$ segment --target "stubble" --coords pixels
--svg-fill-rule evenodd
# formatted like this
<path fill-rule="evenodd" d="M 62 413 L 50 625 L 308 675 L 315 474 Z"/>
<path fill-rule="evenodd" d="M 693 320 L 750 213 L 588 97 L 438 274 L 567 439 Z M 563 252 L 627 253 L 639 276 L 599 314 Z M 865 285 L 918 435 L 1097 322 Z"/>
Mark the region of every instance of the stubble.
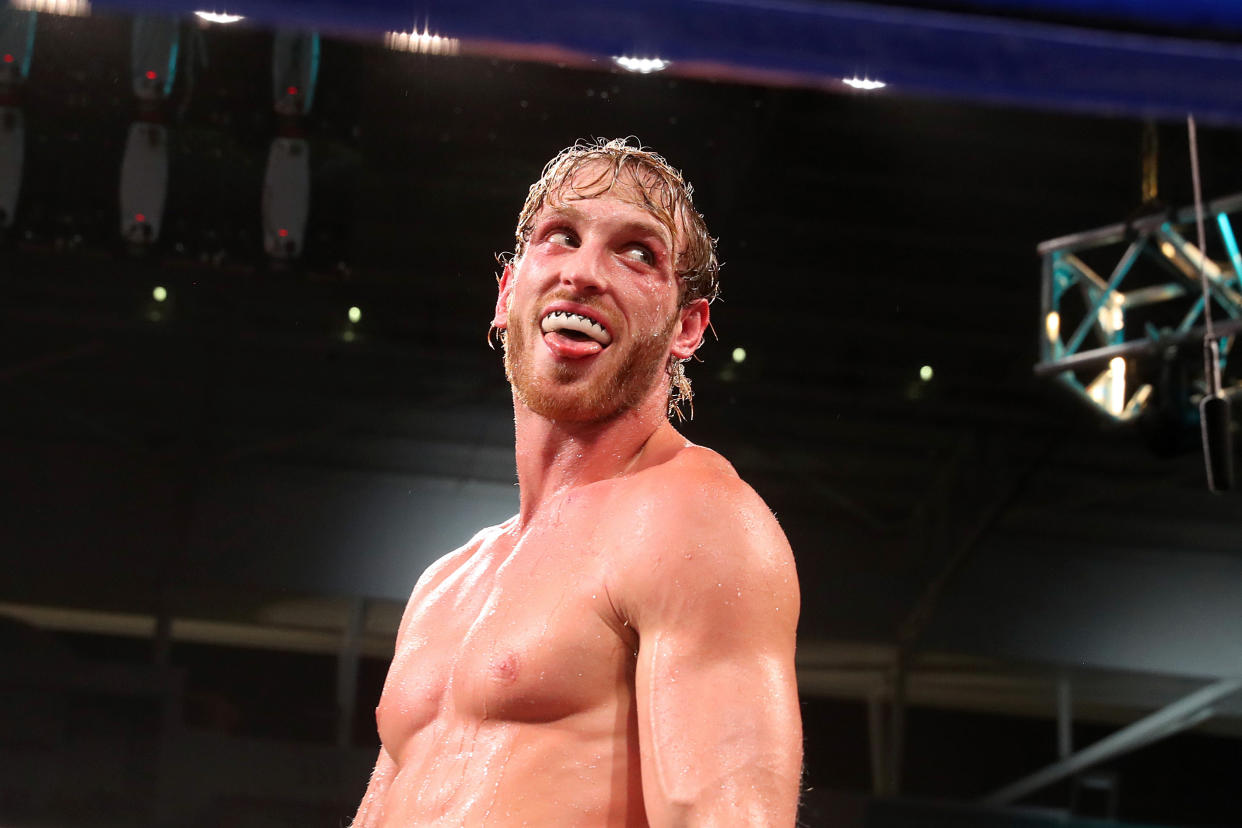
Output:
<path fill-rule="evenodd" d="M 539 323 L 511 317 L 504 347 L 505 374 L 519 401 L 539 416 L 555 421 L 590 423 L 604 422 L 638 406 L 651 390 L 653 382 L 665 383 L 665 354 L 679 315 L 675 311 L 662 329 L 639 337 L 626 347 L 614 342 L 609 348 L 625 347 L 627 351 L 615 369 L 607 373 L 598 371 L 595 366 L 555 363 L 547 376 L 541 376 L 535 371 L 530 358 L 532 347 L 542 347 Z"/>

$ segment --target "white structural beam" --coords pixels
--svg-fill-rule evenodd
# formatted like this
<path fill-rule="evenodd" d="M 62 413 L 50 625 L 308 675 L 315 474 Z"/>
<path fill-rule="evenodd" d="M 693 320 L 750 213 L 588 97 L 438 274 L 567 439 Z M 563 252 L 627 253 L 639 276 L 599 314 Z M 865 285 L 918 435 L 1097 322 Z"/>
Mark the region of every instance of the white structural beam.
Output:
<path fill-rule="evenodd" d="M 1057 681 L 1057 732 L 1058 758 L 1063 760 L 1072 755 L 1072 726 L 1073 718 L 1071 688 L 1068 675 L 1060 675 Z"/>
<path fill-rule="evenodd" d="M 1096 764 L 1197 724 L 1211 714 L 1210 706 L 1242 689 L 1242 679 L 1231 678 L 1215 682 L 1165 707 L 1082 750 L 1052 764 L 985 797 L 983 803 L 989 805 L 1006 805 L 1059 780 Z"/>

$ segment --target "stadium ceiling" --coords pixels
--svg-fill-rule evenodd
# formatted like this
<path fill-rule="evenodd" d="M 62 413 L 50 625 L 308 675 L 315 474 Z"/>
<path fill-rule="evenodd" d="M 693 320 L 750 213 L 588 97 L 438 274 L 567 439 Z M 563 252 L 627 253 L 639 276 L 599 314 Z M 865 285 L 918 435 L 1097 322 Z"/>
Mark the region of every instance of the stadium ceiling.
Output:
<path fill-rule="evenodd" d="M 390 32 L 430 32 L 459 40 L 463 52 L 587 66 L 625 56 L 669 60 L 669 71 L 683 75 L 800 86 L 833 87 L 857 76 L 880 79 L 906 94 L 1156 119 L 1183 118 L 1189 111 L 1208 123 L 1242 124 L 1242 98 L 1237 94 L 1236 79 L 1242 75 L 1242 7 L 1205 0 L 1161 4 L 1132 0 L 971 0 L 955 3 L 913 1 L 905 5 L 794 0 L 610 0 L 563 5 L 553 14 L 536 0 L 409 4 L 386 0 L 305 4 L 275 0 L 236 0 L 227 10 L 253 22 L 368 37 Z M 202 5 L 190 0 L 137 3 L 106 0 L 93 8 L 186 15 Z"/>

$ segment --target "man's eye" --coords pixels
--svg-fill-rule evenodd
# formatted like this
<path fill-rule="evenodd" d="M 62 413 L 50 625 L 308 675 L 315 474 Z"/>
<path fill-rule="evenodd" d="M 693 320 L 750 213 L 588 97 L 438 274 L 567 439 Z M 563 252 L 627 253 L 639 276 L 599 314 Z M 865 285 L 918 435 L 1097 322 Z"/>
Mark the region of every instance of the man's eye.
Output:
<path fill-rule="evenodd" d="M 633 245 L 623 250 L 623 255 L 632 259 L 648 265 L 655 265 L 655 257 L 651 250 L 642 245 Z"/>
<path fill-rule="evenodd" d="M 546 237 L 547 241 L 557 245 L 572 246 L 575 244 L 574 237 L 567 230 L 553 230 Z"/>

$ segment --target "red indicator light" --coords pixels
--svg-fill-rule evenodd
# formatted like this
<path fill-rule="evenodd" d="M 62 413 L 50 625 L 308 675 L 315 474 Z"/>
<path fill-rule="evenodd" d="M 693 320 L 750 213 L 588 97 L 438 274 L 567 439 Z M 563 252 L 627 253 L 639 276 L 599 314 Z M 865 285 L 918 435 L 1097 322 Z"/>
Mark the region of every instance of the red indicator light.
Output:
<path fill-rule="evenodd" d="M 135 221 L 139 223 L 145 223 L 146 219 L 145 214 L 141 213 L 137 213 L 135 216 Z"/>
<path fill-rule="evenodd" d="M 287 229 L 282 228 L 278 230 L 278 236 L 282 238 L 287 237 L 288 233 Z"/>
<path fill-rule="evenodd" d="M 145 77 L 149 80 L 155 80 L 158 74 L 153 70 L 149 70 L 145 72 Z"/>
<path fill-rule="evenodd" d="M 296 96 L 298 93 L 298 88 L 295 86 L 289 86 L 286 91 L 289 96 Z"/>
<path fill-rule="evenodd" d="M 4 56 L 4 63 L 10 63 L 14 62 L 14 55 L 7 53 Z"/>

